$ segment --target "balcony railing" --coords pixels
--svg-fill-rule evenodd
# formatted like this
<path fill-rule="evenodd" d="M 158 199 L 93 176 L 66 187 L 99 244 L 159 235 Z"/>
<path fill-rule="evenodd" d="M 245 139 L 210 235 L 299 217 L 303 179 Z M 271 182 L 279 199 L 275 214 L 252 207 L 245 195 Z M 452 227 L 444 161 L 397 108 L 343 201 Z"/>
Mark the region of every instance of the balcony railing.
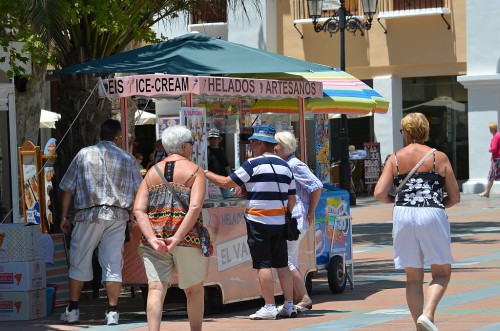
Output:
<path fill-rule="evenodd" d="M 378 8 L 379 18 L 426 15 L 431 14 L 446 14 L 450 13 L 450 0 L 379 0 Z M 294 20 L 304 20 L 310 18 L 306 0 L 295 0 L 293 8 Z M 363 16 L 363 11 L 360 0 L 345 0 L 345 8 L 354 16 Z M 336 11 L 339 5 L 339 1 L 331 0 L 329 1 L 325 0 L 323 6 L 322 17 L 324 18 L 331 17 Z"/>
<path fill-rule="evenodd" d="M 449 0 L 380 0 L 379 3 L 379 12 L 400 11 L 409 11 L 426 9 L 449 8 L 448 5 Z"/>

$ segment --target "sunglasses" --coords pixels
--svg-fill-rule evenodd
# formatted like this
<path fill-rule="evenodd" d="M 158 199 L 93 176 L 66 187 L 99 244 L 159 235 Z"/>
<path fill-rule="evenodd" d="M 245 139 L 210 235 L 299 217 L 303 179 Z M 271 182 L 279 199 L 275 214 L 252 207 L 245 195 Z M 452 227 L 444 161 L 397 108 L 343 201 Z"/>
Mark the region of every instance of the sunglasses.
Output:
<path fill-rule="evenodd" d="M 195 142 L 191 140 L 192 141 L 184 142 L 186 144 L 191 144 L 189 145 L 193 146 Z"/>

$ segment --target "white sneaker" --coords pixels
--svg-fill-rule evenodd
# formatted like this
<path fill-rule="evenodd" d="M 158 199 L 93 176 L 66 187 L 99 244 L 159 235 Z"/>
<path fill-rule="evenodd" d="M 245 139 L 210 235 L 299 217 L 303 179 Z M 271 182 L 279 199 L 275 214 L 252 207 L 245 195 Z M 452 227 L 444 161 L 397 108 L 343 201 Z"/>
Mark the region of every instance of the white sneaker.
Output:
<path fill-rule="evenodd" d="M 277 316 L 279 317 L 292 318 L 296 318 L 297 316 L 297 311 L 294 305 L 292 307 L 287 309 L 282 306 L 280 306 L 278 310 L 278 312 Z"/>
<path fill-rule="evenodd" d="M 118 325 L 119 317 L 119 313 L 116 311 L 112 311 L 108 313 L 106 310 L 105 317 L 105 321 L 107 325 Z"/>
<path fill-rule="evenodd" d="M 78 323 L 79 321 L 79 309 L 74 309 L 70 312 L 66 306 L 65 311 L 65 312 L 61 314 L 60 320 L 71 324 L 72 323 Z"/>
<path fill-rule="evenodd" d="M 278 310 L 275 308 L 272 309 L 274 310 L 270 310 L 265 307 L 263 307 L 255 313 L 249 316 L 250 319 L 253 320 L 272 320 L 276 319 L 277 313 L 278 315 Z"/>

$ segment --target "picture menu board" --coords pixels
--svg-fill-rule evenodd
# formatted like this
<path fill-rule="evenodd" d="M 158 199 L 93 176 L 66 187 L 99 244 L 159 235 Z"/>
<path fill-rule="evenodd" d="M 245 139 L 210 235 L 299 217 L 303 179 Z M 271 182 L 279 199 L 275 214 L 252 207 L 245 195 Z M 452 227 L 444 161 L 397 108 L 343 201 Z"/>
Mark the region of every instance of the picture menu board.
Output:
<path fill-rule="evenodd" d="M 366 185 L 376 184 L 381 174 L 381 160 L 380 147 L 380 143 L 376 142 L 366 142 L 362 144 L 367 153 L 367 157 L 364 161 L 364 168 L 365 172 L 364 176 Z"/>
<path fill-rule="evenodd" d="M 26 141 L 19 149 L 19 158 L 22 195 L 22 206 L 24 221 L 28 223 L 33 223 L 41 225 L 41 231 L 45 233 L 48 231 L 44 220 L 44 212 L 43 208 L 44 204 L 44 196 L 40 185 L 41 181 L 40 179 L 41 159 L 40 148 L 34 145 L 31 141 Z"/>

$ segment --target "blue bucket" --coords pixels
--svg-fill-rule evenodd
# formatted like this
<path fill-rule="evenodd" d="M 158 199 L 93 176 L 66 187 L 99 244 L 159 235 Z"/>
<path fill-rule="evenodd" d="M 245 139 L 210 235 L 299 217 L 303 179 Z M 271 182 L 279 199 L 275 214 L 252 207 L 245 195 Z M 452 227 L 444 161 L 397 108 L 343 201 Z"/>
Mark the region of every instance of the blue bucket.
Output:
<path fill-rule="evenodd" d="M 55 288 L 53 287 L 47 287 L 46 290 L 46 308 L 47 316 L 48 316 L 52 313 L 53 301 L 53 297 Z"/>

